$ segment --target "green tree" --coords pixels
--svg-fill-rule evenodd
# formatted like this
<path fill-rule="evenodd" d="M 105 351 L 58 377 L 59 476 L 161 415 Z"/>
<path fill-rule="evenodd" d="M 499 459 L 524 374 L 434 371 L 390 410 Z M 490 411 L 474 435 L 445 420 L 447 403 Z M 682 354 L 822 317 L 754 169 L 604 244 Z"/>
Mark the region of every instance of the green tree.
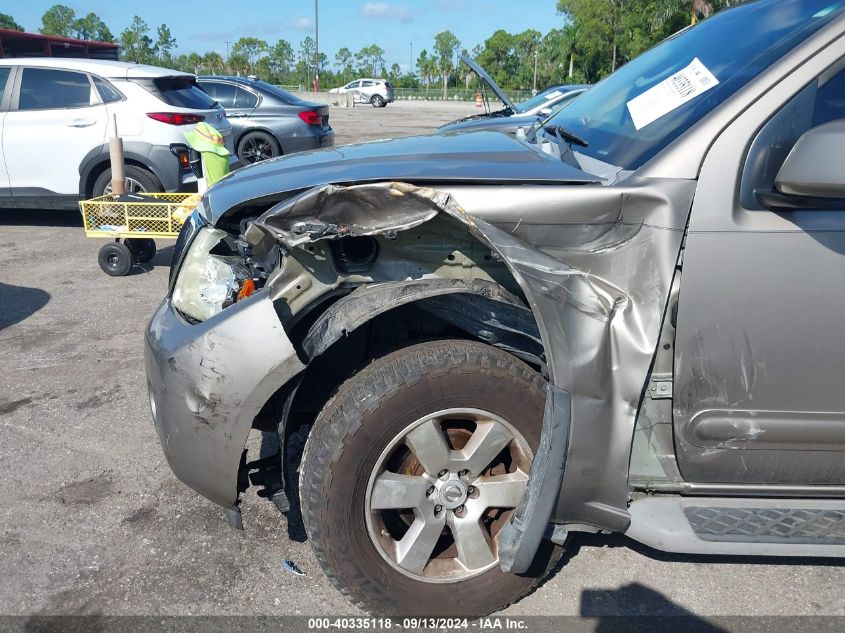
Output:
<path fill-rule="evenodd" d="M 74 33 L 74 23 L 76 19 L 75 11 L 68 6 L 57 4 L 50 7 L 42 16 L 42 25 L 40 32 L 46 35 L 53 35 L 65 37 L 72 37 Z"/>
<path fill-rule="evenodd" d="M 136 15 L 133 18 L 132 24 L 120 34 L 119 42 L 123 59 L 145 64 L 154 64 L 156 61 L 156 53 L 154 43 L 149 34 L 150 30 L 147 24 L 141 17 Z"/>
<path fill-rule="evenodd" d="M 385 64 L 384 55 L 385 51 L 375 43 L 371 45 L 363 48 L 354 56 L 358 65 L 358 73 L 370 77 L 378 77 L 382 73 Z"/>
<path fill-rule="evenodd" d="M 208 51 L 201 58 L 201 67 L 204 74 L 219 74 L 224 72 L 225 68 L 225 62 L 222 55 L 214 51 Z"/>
<path fill-rule="evenodd" d="M 425 85 L 426 93 L 428 95 L 432 79 L 437 72 L 437 60 L 432 56 L 430 56 L 427 50 L 423 49 L 420 53 L 417 62 L 417 66 L 418 72 Z"/>
<path fill-rule="evenodd" d="M 266 58 L 265 58 L 270 75 L 269 79 L 277 83 L 285 83 L 291 79 L 291 71 L 295 61 L 295 55 L 291 43 L 281 38 L 271 47 Z"/>
<path fill-rule="evenodd" d="M 240 75 L 248 74 L 251 72 L 250 65 L 248 58 L 242 53 L 233 51 L 226 61 L 227 72 L 231 74 Z"/>
<path fill-rule="evenodd" d="M 311 36 L 307 36 L 300 42 L 299 49 L 299 59 L 296 68 L 296 74 L 298 81 L 302 81 L 307 90 L 314 72 L 314 66 L 316 51 L 316 41 Z"/>
<path fill-rule="evenodd" d="M 232 50 L 232 56 L 239 56 L 246 59 L 250 73 L 254 70 L 255 63 L 259 57 L 267 53 L 269 49 L 268 44 L 263 40 L 253 37 L 242 37 L 234 43 Z"/>
<path fill-rule="evenodd" d="M 534 66 L 536 53 L 539 61 L 540 45 L 542 34 L 535 30 L 529 29 L 514 36 L 513 41 L 514 49 L 517 65 L 517 72 L 514 78 L 515 87 L 519 89 L 527 89 L 533 87 Z"/>
<path fill-rule="evenodd" d="M 511 78 L 517 74 L 518 60 L 514 52 L 514 36 L 502 29 L 494 32 L 484 43 L 483 49 L 477 56 L 476 60 L 501 87 L 512 88 Z"/>
<path fill-rule="evenodd" d="M 453 69 L 453 63 L 455 52 L 460 46 L 460 41 L 455 34 L 448 30 L 438 33 L 435 37 L 435 43 L 434 48 L 437 55 L 437 67 L 442 79 L 443 87 L 443 98 L 446 99 L 448 95 L 447 87 L 449 76 Z"/>
<path fill-rule="evenodd" d="M 176 40 L 173 36 L 169 28 L 166 24 L 161 24 L 156 31 L 157 39 L 154 46 L 157 57 L 164 65 L 172 64 L 172 52 L 176 45 Z"/>
<path fill-rule="evenodd" d="M 11 15 L 0 13 L 0 28 L 4 29 L 8 29 L 18 31 L 24 31 L 23 27 L 15 21 Z"/>
<path fill-rule="evenodd" d="M 89 12 L 86 16 L 77 19 L 73 21 L 72 26 L 74 36 L 80 39 L 107 42 L 114 42 L 114 36 L 106 24 L 93 12 Z"/>
<path fill-rule="evenodd" d="M 345 84 L 352 80 L 355 73 L 353 64 L 354 62 L 354 57 L 352 52 L 347 47 L 342 47 L 336 52 L 334 60 L 334 65 L 338 72 L 338 83 Z"/>

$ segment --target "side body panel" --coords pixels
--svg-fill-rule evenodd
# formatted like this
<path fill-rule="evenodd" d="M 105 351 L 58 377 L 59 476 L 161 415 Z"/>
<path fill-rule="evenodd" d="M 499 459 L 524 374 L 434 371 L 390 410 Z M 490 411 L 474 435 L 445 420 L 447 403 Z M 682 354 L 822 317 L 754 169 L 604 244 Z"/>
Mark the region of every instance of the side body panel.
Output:
<path fill-rule="evenodd" d="M 845 393 L 840 384 L 845 368 L 845 338 L 841 333 L 845 296 L 839 289 L 845 274 L 845 210 L 824 212 L 808 210 L 777 213 L 754 204 L 742 176 L 750 144 L 764 124 L 841 57 L 842 47 L 828 47 L 775 86 L 741 116 L 716 141 L 704 162 L 687 240 L 679 306 L 675 364 L 674 405 L 675 439 L 681 473 L 688 482 L 763 484 L 842 484 L 845 480 Z"/>

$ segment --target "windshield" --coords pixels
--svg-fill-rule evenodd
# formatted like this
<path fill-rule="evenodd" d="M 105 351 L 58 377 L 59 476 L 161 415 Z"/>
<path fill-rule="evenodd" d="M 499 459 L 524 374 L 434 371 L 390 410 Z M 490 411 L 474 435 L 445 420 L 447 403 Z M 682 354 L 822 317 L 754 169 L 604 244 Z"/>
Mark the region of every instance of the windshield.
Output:
<path fill-rule="evenodd" d="M 841 13 L 845 0 L 758 0 L 725 10 L 670 38 L 633 60 L 580 96 L 548 121 L 548 125 L 560 127 L 585 140 L 590 146 L 577 149 L 580 153 L 631 171 L 641 166 L 684 132 L 792 49 Z"/>
<path fill-rule="evenodd" d="M 570 90 L 564 86 L 557 86 L 548 89 L 525 101 L 515 104 L 515 108 L 518 113 L 524 113 L 534 109 L 540 107 L 549 102 L 553 102 L 564 94 Z"/>

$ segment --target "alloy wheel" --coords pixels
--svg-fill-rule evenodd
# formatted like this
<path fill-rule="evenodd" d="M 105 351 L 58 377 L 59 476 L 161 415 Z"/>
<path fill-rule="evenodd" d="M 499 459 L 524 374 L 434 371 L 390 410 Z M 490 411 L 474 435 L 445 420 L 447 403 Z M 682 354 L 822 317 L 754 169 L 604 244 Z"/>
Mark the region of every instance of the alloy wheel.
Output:
<path fill-rule="evenodd" d="M 268 141 L 260 138 L 253 137 L 246 140 L 241 153 L 241 160 L 247 164 L 253 164 L 267 159 L 273 157 L 273 149 Z"/>
<path fill-rule="evenodd" d="M 146 190 L 140 182 L 130 177 L 125 177 L 125 193 L 146 193 Z M 114 191 L 110 180 L 106 185 L 103 191 L 104 195 L 110 195 Z"/>
<path fill-rule="evenodd" d="M 378 459 L 368 482 L 365 504 L 367 529 L 377 551 L 391 566 L 406 576 L 428 582 L 454 582 L 481 574 L 498 564 L 498 533 L 521 500 L 527 484 L 532 454 L 530 447 L 519 431 L 499 416 L 477 409 L 450 409 L 431 414 L 411 424 L 385 448 Z"/>

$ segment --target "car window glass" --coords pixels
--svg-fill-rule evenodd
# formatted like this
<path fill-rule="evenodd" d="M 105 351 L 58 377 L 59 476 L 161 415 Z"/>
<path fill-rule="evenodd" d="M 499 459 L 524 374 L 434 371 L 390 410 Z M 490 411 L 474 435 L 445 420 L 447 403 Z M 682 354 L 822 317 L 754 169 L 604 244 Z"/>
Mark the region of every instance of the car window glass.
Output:
<path fill-rule="evenodd" d="M 814 127 L 836 120 L 845 118 L 845 70 L 839 72 L 823 85 L 818 90 L 816 97 L 812 125 Z"/>
<path fill-rule="evenodd" d="M 209 109 L 213 107 L 213 98 L 200 88 L 194 77 L 189 75 L 178 75 L 178 76 L 150 78 L 129 79 L 143 87 L 165 103 L 172 106 L 196 109 Z"/>
<path fill-rule="evenodd" d="M 374 82 L 370 81 L 363 81 L 362 83 L 362 87 L 370 87 L 374 85 Z"/>
<path fill-rule="evenodd" d="M 111 103 L 119 101 L 123 98 L 119 91 L 107 81 L 99 77 L 92 75 L 92 79 L 97 90 L 101 98 L 104 103 Z"/>
<path fill-rule="evenodd" d="M 52 69 L 24 68 L 20 87 L 19 110 L 29 110 L 83 107 L 98 103 L 98 98 L 93 90 L 87 74 L 82 73 Z"/>
<path fill-rule="evenodd" d="M 249 91 L 239 87 L 236 95 L 234 108 L 255 108 L 259 99 L 254 94 Z"/>
<path fill-rule="evenodd" d="M 10 74 L 11 69 L 8 67 L 4 68 L 0 68 L 0 98 L 2 98 L 4 90 Z"/>
<path fill-rule="evenodd" d="M 200 85 L 208 94 L 224 108 L 231 108 L 235 107 L 235 102 L 237 90 L 236 86 L 230 84 L 218 82 L 204 82 Z"/>
<path fill-rule="evenodd" d="M 345 88 L 350 89 L 357 88 L 360 82 L 356 81 L 353 81 L 346 85 Z"/>

